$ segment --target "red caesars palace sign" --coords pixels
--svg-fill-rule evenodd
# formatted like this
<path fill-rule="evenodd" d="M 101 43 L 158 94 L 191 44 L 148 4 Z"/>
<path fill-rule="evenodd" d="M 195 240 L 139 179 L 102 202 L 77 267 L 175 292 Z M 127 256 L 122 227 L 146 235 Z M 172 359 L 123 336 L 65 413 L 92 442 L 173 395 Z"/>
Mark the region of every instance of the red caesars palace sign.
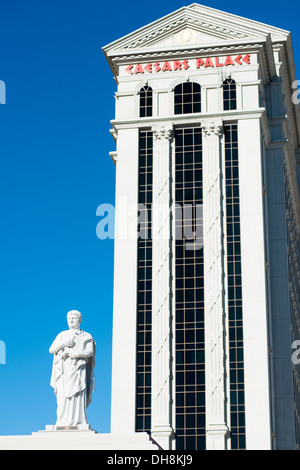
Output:
<path fill-rule="evenodd" d="M 154 73 L 170 71 L 183 71 L 188 70 L 191 66 L 192 60 L 186 60 L 181 61 L 179 60 L 170 61 L 150 63 L 145 65 L 139 64 L 135 65 L 131 64 L 125 69 L 130 75 L 148 73 Z M 206 68 L 223 67 L 247 64 L 250 65 L 250 54 L 242 55 L 240 54 L 236 56 L 231 56 L 229 55 L 225 58 L 221 60 L 218 56 L 213 58 L 208 57 L 204 59 L 201 58 L 195 59 L 192 61 L 195 61 L 193 65 L 198 69 L 202 68 Z"/>

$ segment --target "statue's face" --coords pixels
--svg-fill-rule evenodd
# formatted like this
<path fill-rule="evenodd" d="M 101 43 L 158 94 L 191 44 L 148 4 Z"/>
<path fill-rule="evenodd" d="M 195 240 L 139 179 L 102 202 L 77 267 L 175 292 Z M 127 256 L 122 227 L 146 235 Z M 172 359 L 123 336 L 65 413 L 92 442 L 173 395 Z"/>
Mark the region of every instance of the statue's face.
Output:
<path fill-rule="evenodd" d="M 71 313 L 67 315 L 67 319 L 68 325 L 70 329 L 79 329 L 80 325 L 80 318 L 78 314 L 74 313 Z"/>

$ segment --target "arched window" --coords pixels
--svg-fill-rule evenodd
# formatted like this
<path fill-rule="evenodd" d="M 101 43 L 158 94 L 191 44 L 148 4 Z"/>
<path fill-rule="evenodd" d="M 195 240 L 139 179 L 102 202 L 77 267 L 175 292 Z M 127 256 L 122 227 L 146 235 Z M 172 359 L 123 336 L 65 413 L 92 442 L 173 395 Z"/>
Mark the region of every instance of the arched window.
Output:
<path fill-rule="evenodd" d="M 148 117 L 152 116 L 152 112 L 153 96 L 152 89 L 150 86 L 146 85 L 140 89 L 140 117 Z"/>
<path fill-rule="evenodd" d="M 229 78 L 223 81 L 223 109 L 226 110 L 232 110 L 236 109 L 237 105 L 236 104 L 236 83 L 233 79 Z"/>
<path fill-rule="evenodd" d="M 174 114 L 182 114 L 197 113 L 201 112 L 201 88 L 198 83 L 190 82 L 185 82 L 176 86 L 174 90 Z"/>

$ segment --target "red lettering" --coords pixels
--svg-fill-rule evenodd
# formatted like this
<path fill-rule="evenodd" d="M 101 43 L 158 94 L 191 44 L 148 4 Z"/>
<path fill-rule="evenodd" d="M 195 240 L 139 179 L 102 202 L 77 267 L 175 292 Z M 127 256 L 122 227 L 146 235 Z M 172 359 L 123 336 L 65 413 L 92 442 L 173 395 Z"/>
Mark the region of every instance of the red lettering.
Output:
<path fill-rule="evenodd" d="M 179 60 L 174 60 L 173 65 L 173 70 L 169 61 L 164 61 L 162 69 L 159 62 L 154 63 L 149 63 L 144 66 L 140 64 L 136 64 L 135 66 L 131 64 L 127 66 L 126 71 L 129 75 L 138 74 L 144 74 L 146 70 L 146 72 L 150 73 L 162 71 L 169 71 L 186 70 L 190 68 L 188 60 L 183 60 L 182 62 Z M 240 54 L 234 58 L 230 55 L 226 57 L 225 61 L 221 62 L 219 57 L 212 58 L 208 57 L 206 59 L 198 58 L 196 60 L 196 70 L 204 66 L 204 68 L 214 67 L 233 66 L 236 64 L 243 65 L 243 62 L 248 65 L 250 65 L 250 53 L 243 56 Z"/>
<path fill-rule="evenodd" d="M 190 67 L 188 63 L 188 60 L 184 60 L 182 64 L 184 68 L 184 70 L 186 70 Z"/>
<path fill-rule="evenodd" d="M 181 61 L 177 60 L 175 60 L 174 63 L 174 71 L 179 70 L 181 70 Z"/>
<path fill-rule="evenodd" d="M 199 69 L 204 63 L 204 61 L 200 58 L 199 57 L 196 61 L 196 68 Z"/>
<path fill-rule="evenodd" d="M 207 58 L 204 65 L 204 68 L 210 67 L 214 67 L 214 66 L 211 59 L 209 58 Z"/>
<path fill-rule="evenodd" d="M 242 60 L 247 64 L 250 65 L 250 54 L 248 54 L 244 56 Z"/>
<path fill-rule="evenodd" d="M 167 61 L 166 61 L 163 66 L 162 69 L 163 72 L 169 70 L 167 71 L 172 71 L 172 69 L 169 62 Z"/>
<path fill-rule="evenodd" d="M 141 64 L 137 64 L 135 70 L 134 69 L 134 74 L 143 73 L 144 73 L 143 66 L 142 68 Z"/>
<path fill-rule="evenodd" d="M 227 57 L 224 63 L 224 66 L 233 65 L 234 65 L 234 63 L 231 57 L 232 56 L 227 56 Z"/>
<path fill-rule="evenodd" d="M 133 65 L 129 65 L 126 69 L 126 73 L 127 72 L 131 75 L 134 73 L 132 71 Z"/>

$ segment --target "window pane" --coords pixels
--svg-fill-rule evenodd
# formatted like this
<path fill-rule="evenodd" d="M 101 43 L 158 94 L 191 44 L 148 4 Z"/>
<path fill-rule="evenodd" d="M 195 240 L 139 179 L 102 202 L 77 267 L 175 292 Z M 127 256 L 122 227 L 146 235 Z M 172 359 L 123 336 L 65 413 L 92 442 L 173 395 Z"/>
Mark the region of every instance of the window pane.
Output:
<path fill-rule="evenodd" d="M 188 114 L 201 112 L 201 88 L 199 84 L 191 82 L 186 82 L 176 86 L 174 92 L 174 114 Z"/>
<path fill-rule="evenodd" d="M 140 91 L 140 104 L 139 102 L 140 110 L 140 117 L 145 117 L 152 116 L 152 88 L 148 86 L 144 86 Z"/>
<path fill-rule="evenodd" d="M 226 110 L 232 110 L 236 109 L 236 84 L 234 80 L 232 79 L 226 79 L 223 83 L 223 109 Z"/>
<path fill-rule="evenodd" d="M 175 225 L 180 235 L 175 240 L 175 255 L 176 273 L 175 286 L 177 297 L 175 317 L 176 379 L 175 387 L 177 424 L 176 429 L 176 449 L 189 450 L 205 449 L 205 376 L 204 367 L 205 363 L 204 336 L 204 303 L 203 250 L 191 249 L 186 249 L 186 241 L 190 240 L 196 226 L 201 227 L 203 223 L 195 209 L 196 204 L 202 204 L 202 163 L 201 130 L 199 126 L 194 128 L 182 128 L 175 131 L 175 203 L 180 204 L 181 210 L 175 212 Z M 189 109 L 192 113 L 194 108 L 194 94 L 198 93 L 200 98 L 199 84 L 194 87 L 191 83 L 187 83 L 180 89 L 185 91 L 187 96 L 181 99 L 183 109 Z"/>

